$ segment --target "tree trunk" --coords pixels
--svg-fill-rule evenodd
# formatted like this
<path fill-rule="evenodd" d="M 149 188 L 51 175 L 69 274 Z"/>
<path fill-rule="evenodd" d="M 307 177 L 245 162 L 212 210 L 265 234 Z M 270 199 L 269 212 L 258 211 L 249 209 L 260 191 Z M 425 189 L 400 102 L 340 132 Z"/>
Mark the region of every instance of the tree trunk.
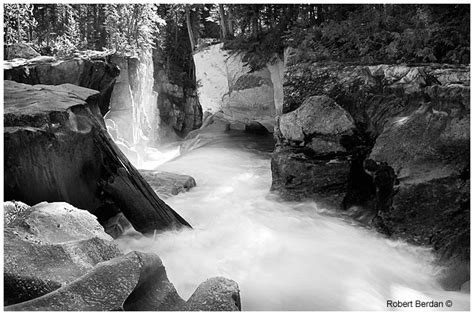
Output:
<path fill-rule="evenodd" d="M 192 27 L 190 13 L 189 5 L 186 5 L 185 9 L 186 21 L 187 29 L 191 47 L 191 52 L 194 52 L 195 46 L 195 42 Z"/>
<path fill-rule="evenodd" d="M 224 9 L 223 4 L 219 4 L 219 13 L 220 17 L 221 35 L 223 40 L 224 40 L 228 38 L 227 24 L 226 17 Z"/>
<path fill-rule="evenodd" d="M 228 32 L 229 38 L 233 38 L 234 37 L 234 33 L 233 14 L 232 12 L 233 10 L 231 6 L 228 11 L 228 16 L 227 20 L 228 24 Z"/>

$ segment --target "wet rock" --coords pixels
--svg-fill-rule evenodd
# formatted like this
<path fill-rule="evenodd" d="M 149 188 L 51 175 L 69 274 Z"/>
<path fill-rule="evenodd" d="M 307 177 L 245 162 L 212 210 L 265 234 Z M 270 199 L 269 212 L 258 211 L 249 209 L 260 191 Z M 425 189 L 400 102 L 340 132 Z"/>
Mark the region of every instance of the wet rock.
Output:
<path fill-rule="evenodd" d="M 53 291 L 83 275 L 100 262 L 114 258 L 121 254 L 119 250 L 97 221 L 95 216 L 84 210 L 77 209 L 66 203 L 48 203 L 44 202 L 31 207 L 25 207 L 23 203 L 20 211 L 11 212 L 12 201 L 5 204 L 4 255 L 5 301 L 6 305 L 18 303 L 38 297 Z"/>
<path fill-rule="evenodd" d="M 319 159 L 311 157 L 303 152 L 299 152 L 292 149 L 277 150 L 273 153 L 271 162 L 272 176 L 272 182 L 271 191 L 277 191 L 284 199 L 291 200 L 299 200 L 311 198 L 319 202 L 336 208 L 340 208 L 346 191 L 347 179 L 350 169 L 350 162 L 342 158 L 335 158 L 331 159 L 325 158 Z"/>
<path fill-rule="evenodd" d="M 105 115 L 109 109 L 110 99 L 116 78 L 119 74 L 119 68 L 114 64 L 110 62 L 110 54 L 102 52 L 89 52 L 64 60 L 58 60 L 53 57 L 40 56 L 29 60 L 15 61 L 8 61 L 4 62 L 4 79 L 34 85 L 38 84 L 53 85 L 59 85 L 68 83 L 100 91 L 98 104 L 102 115 Z"/>
<path fill-rule="evenodd" d="M 189 191 L 191 188 L 196 186 L 196 182 L 194 178 L 190 176 L 171 173 L 169 172 L 164 172 L 145 170 L 140 170 L 140 172 L 143 177 L 151 186 L 160 198 L 165 199 L 183 192 Z"/>
<path fill-rule="evenodd" d="M 241 306 L 239 288 L 237 282 L 221 277 L 215 277 L 207 280 L 200 284 L 196 290 L 188 300 L 184 307 L 184 311 L 241 311 Z"/>
<path fill-rule="evenodd" d="M 99 92 L 70 84 L 66 84 L 55 86 L 22 84 L 11 81 L 4 81 L 5 101 L 4 117 L 5 169 L 5 196 L 7 200 L 21 200 L 29 204 L 35 204 L 44 200 L 57 201 L 64 201 L 82 209 L 86 209 L 97 216 L 101 223 L 119 212 L 123 213 L 138 232 L 151 233 L 156 229 L 163 229 L 190 225 L 160 199 L 118 148 L 105 130 L 105 124 L 99 112 L 98 103 Z"/>
<path fill-rule="evenodd" d="M 10 306 L 4 309 L 10 311 L 115 311 L 119 310 L 132 311 L 136 310 L 163 311 L 176 310 L 183 302 L 172 285 L 168 280 L 165 269 L 157 255 L 137 252 L 130 253 L 98 264 L 86 274 L 72 282 L 50 293 L 36 299 Z"/>

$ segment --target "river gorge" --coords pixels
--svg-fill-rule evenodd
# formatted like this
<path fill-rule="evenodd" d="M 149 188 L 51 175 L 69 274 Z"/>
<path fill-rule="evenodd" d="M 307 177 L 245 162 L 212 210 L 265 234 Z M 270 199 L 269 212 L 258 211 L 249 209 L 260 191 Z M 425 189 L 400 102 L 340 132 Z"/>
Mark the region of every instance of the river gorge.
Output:
<path fill-rule="evenodd" d="M 446 12 L 435 5 L 404 5 L 234 4 L 54 4 L 42 5 L 12 4 L 6 8 L 7 29 L 4 66 L 4 311 L 391 311 L 395 310 L 470 311 L 470 66 L 465 45 L 466 18 L 460 5 L 446 6 Z M 11 24 L 20 14 L 33 15 L 40 21 L 70 25 L 46 36 L 30 29 L 31 42 L 21 41 L 20 24 Z M 457 49 L 443 38 L 447 33 L 435 33 L 445 28 L 459 35 Z M 95 24 L 91 29 L 78 27 L 78 17 Z M 399 24 L 398 17 L 407 15 L 412 24 Z M 442 19 L 452 13 L 461 16 L 448 23 Z M 121 15 L 138 23 L 121 25 Z M 73 41 L 72 31 L 82 34 L 82 42 Z M 375 35 L 368 35 L 364 25 L 372 25 Z M 56 19 L 60 13 L 69 19 Z"/>

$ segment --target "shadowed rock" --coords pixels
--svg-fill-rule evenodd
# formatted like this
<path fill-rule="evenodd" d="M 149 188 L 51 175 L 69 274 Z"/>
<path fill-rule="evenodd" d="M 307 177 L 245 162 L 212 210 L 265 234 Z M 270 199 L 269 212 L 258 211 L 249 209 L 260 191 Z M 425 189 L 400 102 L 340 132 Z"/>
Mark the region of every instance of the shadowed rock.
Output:
<path fill-rule="evenodd" d="M 82 209 L 86 209 L 97 216 L 100 222 L 104 222 L 119 212 L 123 213 L 137 231 L 144 233 L 152 233 L 155 229 L 159 230 L 190 225 L 158 197 L 153 190 L 118 148 L 108 134 L 98 108 L 99 92 L 69 84 L 55 86 L 37 85 L 32 86 L 5 80 L 4 120 L 5 162 L 5 199 L 10 200 L 21 200 L 31 205 L 43 201 L 64 201 Z"/>

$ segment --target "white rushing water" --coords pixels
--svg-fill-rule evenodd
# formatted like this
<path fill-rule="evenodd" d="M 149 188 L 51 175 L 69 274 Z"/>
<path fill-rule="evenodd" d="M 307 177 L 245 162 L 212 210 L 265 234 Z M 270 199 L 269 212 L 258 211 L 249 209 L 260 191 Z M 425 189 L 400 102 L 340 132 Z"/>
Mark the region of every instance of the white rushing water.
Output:
<path fill-rule="evenodd" d="M 228 141 L 223 141 L 194 150 L 179 158 L 161 165 L 156 169 L 194 176 L 198 186 L 165 201 L 193 226 L 193 230 L 171 231 L 158 235 L 155 241 L 147 239 L 121 239 L 121 247 L 126 250 L 139 250 L 157 253 L 163 261 L 169 278 L 183 298 L 187 299 L 201 282 L 211 277 L 222 276 L 235 280 L 239 284 L 243 310 L 387 310 L 387 300 L 413 301 L 453 301 L 453 306 L 444 310 L 469 310 L 469 294 L 443 291 L 436 281 L 437 269 L 432 263 L 434 259 L 428 249 L 408 245 L 402 242 L 389 240 L 381 235 L 335 215 L 330 209 L 323 209 L 313 202 L 282 202 L 268 191 L 271 184 L 270 155 L 248 149 L 253 144 L 246 139 L 229 136 Z"/>

